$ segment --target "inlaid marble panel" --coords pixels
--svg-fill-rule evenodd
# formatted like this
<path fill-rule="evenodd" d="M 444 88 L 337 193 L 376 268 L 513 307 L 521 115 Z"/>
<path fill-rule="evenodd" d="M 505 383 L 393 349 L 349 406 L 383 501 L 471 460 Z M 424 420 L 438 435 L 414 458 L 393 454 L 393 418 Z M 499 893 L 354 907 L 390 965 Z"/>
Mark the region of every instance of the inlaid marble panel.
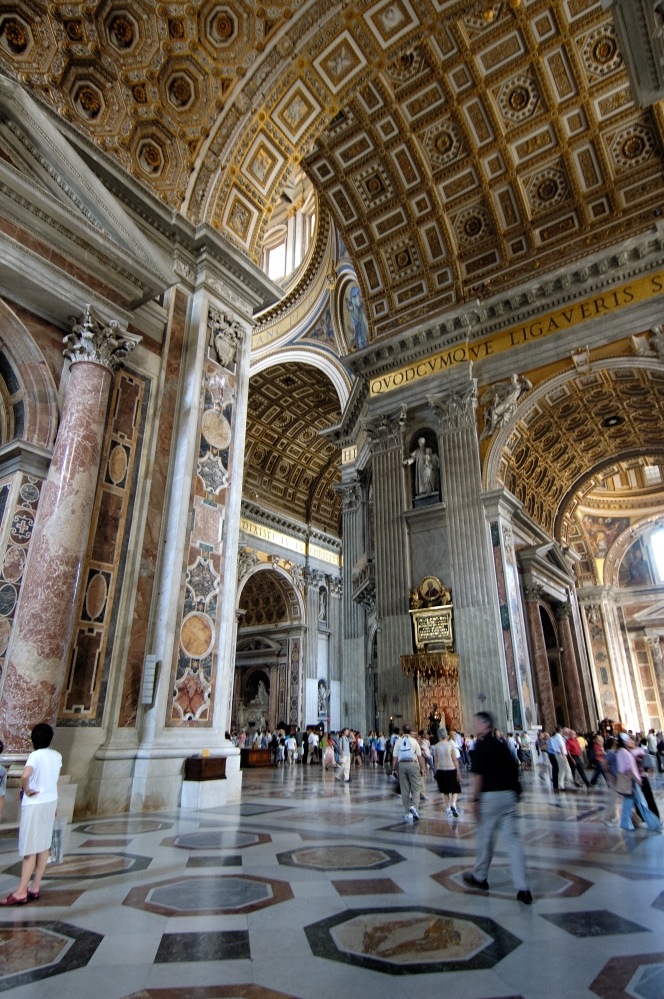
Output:
<path fill-rule="evenodd" d="M 343 896 L 364 895 L 373 895 L 396 894 L 403 893 L 403 889 L 398 886 L 391 878 L 376 878 L 374 879 L 357 879 L 333 880 L 332 884 L 339 895 Z"/>
<path fill-rule="evenodd" d="M 413 974 L 491 968 L 522 942 L 490 919 L 420 906 L 404 908 L 349 910 L 304 928 L 314 955 L 390 974 Z"/>
<path fill-rule="evenodd" d="M 163 934 L 155 959 L 155 964 L 204 961 L 251 960 L 249 933 L 245 930 L 233 930 L 231 931 L 179 933 Z"/>
<path fill-rule="evenodd" d="M 227 849 L 240 849 L 271 842 L 270 834 L 244 832 L 221 829 L 211 829 L 198 831 L 164 839 L 160 845 L 167 846 L 175 846 L 183 849 L 194 850 Z"/>
<path fill-rule="evenodd" d="M 221 876 L 182 877 L 140 886 L 131 890 L 124 900 L 125 905 L 167 916 L 184 916 L 230 914 L 255 911 L 294 897 L 287 882 L 238 874 Z"/>
<path fill-rule="evenodd" d="M 380 869 L 402 862 L 406 859 L 394 850 L 373 848 L 349 844 L 340 846 L 331 846 L 309 847 L 277 854 L 278 862 L 283 865 L 323 871 L 328 870 L 357 870 Z"/>
<path fill-rule="evenodd" d="M 592 910 L 561 913 L 540 913 L 542 918 L 564 930 L 571 935 L 582 938 L 640 933 L 650 933 L 650 929 L 622 916 L 607 910 Z"/>
<path fill-rule="evenodd" d="M 464 871 L 473 871 L 473 866 L 464 865 L 450 868 L 432 875 L 432 879 L 448 890 L 468 894 L 486 895 L 499 897 L 514 898 L 516 889 L 513 884 L 510 867 L 493 864 L 490 869 L 489 876 L 490 891 L 486 892 L 468 887 L 463 880 Z M 528 867 L 528 883 L 534 898 L 561 897 L 577 897 L 592 887 L 593 883 L 567 871 Z"/>
<path fill-rule="evenodd" d="M 54 921 L 17 921 L 0 923 L 0 991 L 17 988 L 28 983 L 80 968 L 85 967 L 103 939 L 102 935 L 65 923 Z"/>

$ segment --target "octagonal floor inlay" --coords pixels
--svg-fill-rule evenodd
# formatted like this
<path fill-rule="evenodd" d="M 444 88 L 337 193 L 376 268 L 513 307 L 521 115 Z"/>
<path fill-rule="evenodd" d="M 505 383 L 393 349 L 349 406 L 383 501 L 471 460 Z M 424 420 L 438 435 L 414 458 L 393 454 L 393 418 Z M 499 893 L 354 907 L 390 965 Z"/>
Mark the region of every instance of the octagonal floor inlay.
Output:
<path fill-rule="evenodd" d="M 463 882 L 463 872 L 473 870 L 472 865 L 465 865 L 449 868 L 431 875 L 431 878 L 449 890 L 465 894 L 474 894 L 507 898 L 514 898 L 516 893 L 513 883 L 510 867 L 493 865 L 490 872 L 490 891 L 486 892 L 470 888 Z M 590 888 L 593 883 L 569 872 L 529 867 L 528 872 L 528 879 L 531 892 L 535 898 L 558 897 L 578 897 Z"/>
<path fill-rule="evenodd" d="M 278 854 L 277 859 L 280 864 L 322 871 L 333 870 L 362 870 L 379 869 L 402 862 L 405 858 L 393 850 L 349 845 L 347 846 L 330 846 L 308 847 Z"/>
<path fill-rule="evenodd" d="M 91 822 L 76 826 L 73 831 L 91 835 L 106 836 L 113 835 L 133 836 L 145 833 L 171 829 L 174 823 L 144 819 L 110 819 L 96 822 Z"/>
<path fill-rule="evenodd" d="M 591 991 L 602 999 L 661 999 L 664 994 L 664 951 L 620 957 L 613 957 L 607 962 L 589 987 Z"/>
<path fill-rule="evenodd" d="M 351 910 L 304 927 L 313 955 L 389 974 L 413 974 L 491 968 L 522 942 L 489 918 L 419 906 L 394 908 Z"/>
<path fill-rule="evenodd" d="M 167 838 L 162 841 L 161 845 L 178 847 L 183 849 L 194 850 L 229 849 L 240 849 L 271 842 L 270 834 L 244 832 L 224 829 L 208 829 Z"/>
<path fill-rule="evenodd" d="M 0 923 L 0 991 L 17 988 L 26 984 L 86 966 L 102 940 L 103 935 L 58 921 L 39 921 L 17 920 L 13 922 Z"/>
<path fill-rule="evenodd" d="M 137 887 L 131 890 L 122 904 L 167 916 L 228 914 L 250 912 L 293 898 L 293 894 L 288 883 L 271 879 L 237 874 L 233 875 L 200 877 L 182 877 Z"/>
<path fill-rule="evenodd" d="M 93 854 L 66 854 L 61 864 L 50 865 L 46 868 L 45 879 L 52 880 L 98 878 L 137 872 L 145 869 L 150 865 L 152 858 L 122 853 L 97 853 Z M 4 873 L 20 877 L 21 873 L 21 862 L 5 869 Z"/>

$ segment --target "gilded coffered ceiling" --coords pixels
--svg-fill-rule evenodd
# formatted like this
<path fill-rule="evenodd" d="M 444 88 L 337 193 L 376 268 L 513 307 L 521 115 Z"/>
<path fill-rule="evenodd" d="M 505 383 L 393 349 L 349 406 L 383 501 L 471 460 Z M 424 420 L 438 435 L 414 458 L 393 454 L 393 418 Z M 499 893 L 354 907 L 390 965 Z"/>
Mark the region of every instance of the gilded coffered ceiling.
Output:
<path fill-rule="evenodd" d="M 380 336 L 478 293 L 521 281 L 535 268 L 545 268 L 646 229 L 664 196 L 661 158 L 662 108 L 635 108 L 610 14 L 598 0 L 525 0 L 494 4 L 494 20 L 484 21 L 485 0 L 360 0 L 334 5 L 329 0 L 260 6 L 241 0 L 157 4 L 152 0 L 106 0 L 96 4 L 0 2 L 0 56 L 9 71 L 131 173 L 196 222 L 207 220 L 257 261 L 266 227 L 292 165 L 302 160 L 343 235 L 362 286 L 372 336 Z"/>
<path fill-rule="evenodd" d="M 252 376 L 250 381 L 243 492 L 248 500 L 285 514 L 305 524 L 315 525 L 339 536 L 340 499 L 334 491 L 334 483 L 340 479 L 338 447 L 319 435 L 319 431 L 338 422 L 340 415 L 339 401 L 335 389 L 325 375 L 315 368 L 301 363 L 289 363 L 271 367 Z"/>
<path fill-rule="evenodd" d="M 596 488 L 617 462 L 648 455 L 664 462 L 664 375 L 654 367 L 629 366 L 626 361 L 625 366 L 616 366 L 582 375 L 570 376 L 569 380 L 538 393 L 536 398 L 520 407 L 518 420 L 500 454 L 497 482 L 511 491 L 523 502 L 528 513 L 547 531 L 564 544 L 571 544 L 576 535 L 577 511 L 587 492 Z"/>

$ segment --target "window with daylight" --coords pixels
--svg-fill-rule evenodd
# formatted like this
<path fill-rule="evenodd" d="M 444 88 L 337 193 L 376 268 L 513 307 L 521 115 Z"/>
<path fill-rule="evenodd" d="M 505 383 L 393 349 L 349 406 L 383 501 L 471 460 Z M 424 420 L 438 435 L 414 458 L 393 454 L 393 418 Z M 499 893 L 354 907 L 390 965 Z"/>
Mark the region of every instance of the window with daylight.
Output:
<path fill-rule="evenodd" d="M 650 541 L 651 549 L 654 559 L 659 582 L 664 582 L 664 528 L 656 530 L 651 536 Z"/>
<path fill-rule="evenodd" d="M 313 186 L 303 171 L 294 169 L 289 176 L 280 199 L 273 212 L 262 244 L 261 265 L 268 277 L 286 287 L 293 280 L 307 257 L 316 235 L 316 200 Z"/>

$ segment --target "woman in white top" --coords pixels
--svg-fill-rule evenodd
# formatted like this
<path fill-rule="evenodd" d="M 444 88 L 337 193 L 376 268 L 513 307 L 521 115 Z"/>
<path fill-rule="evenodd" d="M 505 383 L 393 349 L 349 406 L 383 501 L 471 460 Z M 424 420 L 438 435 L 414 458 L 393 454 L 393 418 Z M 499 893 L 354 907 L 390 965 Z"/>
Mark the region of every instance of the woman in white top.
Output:
<path fill-rule="evenodd" d="M 22 802 L 19 832 L 19 853 L 23 858 L 20 884 L 16 890 L 0 901 L 0 905 L 22 905 L 40 897 L 40 883 L 46 867 L 51 844 L 58 797 L 57 785 L 62 762 L 61 754 L 49 748 L 54 734 L 50 725 L 39 724 L 33 728 L 31 735 L 34 751 L 29 755 L 21 778 L 22 790 Z M 34 872 L 31 889 L 27 888 Z"/>
<path fill-rule="evenodd" d="M 446 807 L 446 815 L 458 818 L 457 797 L 461 790 L 460 783 L 460 773 L 458 761 L 460 754 L 452 734 L 447 734 L 444 729 L 439 729 L 439 740 L 433 748 L 435 771 L 435 778 L 440 791 L 444 796 Z"/>

